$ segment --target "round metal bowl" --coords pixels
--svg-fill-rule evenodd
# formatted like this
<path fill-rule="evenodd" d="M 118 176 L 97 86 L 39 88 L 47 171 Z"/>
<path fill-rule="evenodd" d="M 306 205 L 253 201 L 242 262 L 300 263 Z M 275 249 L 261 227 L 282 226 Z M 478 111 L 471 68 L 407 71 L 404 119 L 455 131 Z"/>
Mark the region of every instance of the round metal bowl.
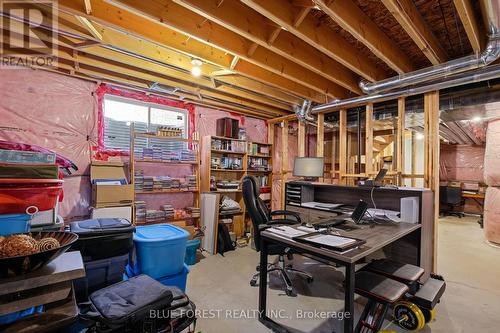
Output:
<path fill-rule="evenodd" d="M 30 236 L 37 240 L 44 238 L 51 237 L 56 239 L 59 241 L 60 247 L 32 254 L 12 257 L 0 258 L 0 276 L 6 276 L 10 273 L 17 275 L 24 274 L 41 268 L 68 250 L 71 246 L 78 238 L 77 234 L 70 232 L 61 232 L 58 231 L 54 232 L 43 232 L 23 233 Z"/>

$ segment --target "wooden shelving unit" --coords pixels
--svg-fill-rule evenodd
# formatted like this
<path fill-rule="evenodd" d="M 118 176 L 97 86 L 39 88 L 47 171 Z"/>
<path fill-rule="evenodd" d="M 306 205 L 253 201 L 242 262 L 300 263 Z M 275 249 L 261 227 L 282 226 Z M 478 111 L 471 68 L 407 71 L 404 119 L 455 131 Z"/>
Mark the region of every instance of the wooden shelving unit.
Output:
<path fill-rule="evenodd" d="M 237 237 L 241 237 L 245 231 L 249 230 L 248 225 L 249 220 L 244 205 L 241 188 L 241 181 L 244 176 L 249 175 L 256 176 L 259 180 L 263 177 L 267 177 L 266 186 L 261 186 L 261 190 L 267 191 L 269 198 L 265 201 L 271 202 L 272 166 L 272 159 L 273 153 L 271 144 L 251 142 L 244 140 L 215 136 L 205 136 L 202 141 L 201 158 L 201 168 L 200 170 L 201 178 L 200 191 L 205 192 L 218 193 L 220 201 L 224 195 L 226 195 L 240 204 L 241 212 L 224 214 L 219 212 L 217 215 L 217 223 L 219 223 L 219 218 L 233 218 L 233 223 L 227 226 L 235 233 Z M 215 182 L 226 180 L 236 181 L 240 182 L 240 187 L 236 190 L 216 190 L 211 187 L 211 178 L 215 178 Z M 229 169 L 227 165 L 220 168 L 215 166 L 212 162 L 218 160 L 218 164 L 221 165 L 221 160 L 226 157 L 229 158 L 239 159 L 238 165 L 238 169 Z M 269 166 L 266 170 L 252 169 L 259 167 L 251 161 L 255 162 L 260 161 L 259 165 L 265 164 Z M 267 153 L 257 153 L 251 148 L 256 146 L 258 151 L 267 151 Z"/>
<path fill-rule="evenodd" d="M 134 186 L 135 201 L 137 200 L 137 196 L 141 196 L 141 200 L 147 202 L 147 195 L 168 195 L 184 193 L 193 193 L 193 198 L 192 205 L 186 204 L 186 207 L 190 206 L 200 208 L 200 159 L 199 140 L 193 139 L 187 139 L 176 137 L 169 137 L 156 135 L 152 133 L 135 132 L 133 123 L 131 126 L 130 145 L 130 162 L 131 182 Z M 195 175 L 197 185 L 197 189 L 174 189 L 146 191 L 139 191 L 135 190 L 135 177 L 136 165 L 141 163 L 154 164 L 158 164 L 158 170 L 162 170 L 163 175 L 169 175 L 170 168 L 191 166 L 192 173 L 185 175 Z M 196 161 L 161 160 L 141 159 L 136 159 L 135 152 L 136 142 L 137 138 L 141 138 L 156 139 L 174 142 L 181 142 L 187 144 L 189 150 L 196 152 Z M 199 227 L 199 217 L 186 217 L 182 218 L 178 218 L 161 220 L 145 224 L 161 224 L 188 221 L 193 221 L 194 226 Z M 134 201 L 133 210 L 133 222 L 136 223 L 136 210 Z M 158 209 L 161 207 L 151 207 L 150 208 Z M 169 202 L 166 199 L 166 204 Z"/>

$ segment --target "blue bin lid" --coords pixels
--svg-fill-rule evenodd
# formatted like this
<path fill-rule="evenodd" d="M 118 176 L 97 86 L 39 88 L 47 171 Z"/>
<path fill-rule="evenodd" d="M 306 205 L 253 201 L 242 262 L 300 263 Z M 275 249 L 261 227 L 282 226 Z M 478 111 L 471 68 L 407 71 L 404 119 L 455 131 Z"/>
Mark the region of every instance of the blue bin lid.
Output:
<path fill-rule="evenodd" d="M 133 237 L 134 241 L 141 242 L 155 242 L 172 241 L 179 240 L 185 238 L 186 240 L 189 236 L 189 233 L 185 230 L 179 227 L 174 225 L 164 224 L 165 225 L 137 226 Z"/>

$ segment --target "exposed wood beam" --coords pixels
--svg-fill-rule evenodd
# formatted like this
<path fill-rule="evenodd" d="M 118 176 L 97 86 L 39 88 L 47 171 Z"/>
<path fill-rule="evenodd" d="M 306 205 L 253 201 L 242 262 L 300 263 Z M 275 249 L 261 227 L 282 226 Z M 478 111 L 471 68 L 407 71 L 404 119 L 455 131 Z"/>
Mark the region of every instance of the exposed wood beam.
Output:
<path fill-rule="evenodd" d="M 218 48 L 272 72 L 333 98 L 344 98 L 348 96 L 348 91 L 344 88 L 318 74 L 313 73 L 284 57 L 264 48 L 257 48 L 252 57 L 247 57 L 247 52 L 252 42 L 245 38 L 218 24 L 209 22 L 204 17 L 168 0 L 156 2 L 138 2 L 134 0 L 109 1 L 125 10 L 147 18 L 151 21 L 185 34 L 204 43 Z"/>
<path fill-rule="evenodd" d="M 334 1 L 314 0 L 317 5 L 341 27 L 355 37 L 359 41 L 369 48 L 376 56 L 382 60 L 394 70 L 399 73 L 409 72 L 413 70 L 413 66 L 410 60 L 388 36 L 354 3 L 350 0 Z"/>
<path fill-rule="evenodd" d="M 101 0 L 92 0 L 92 15 L 87 16 L 83 3 L 78 0 L 58 0 L 60 10 L 76 15 L 84 16 L 105 26 L 132 34 L 141 38 L 176 50 L 187 55 L 199 58 L 207 62 L 224 68 L 229 70 L 230 60 L 225 52 L 223 51 L 174 31 L 151 21 L 128 12 Z M 240 68 L 235 70 L 235 72 L 289 93 L 321 103 L 325 102 L 324 95 L 295 82 L 278 76 L 271 72 L 252 64 L 240 61 L 238 65 Z"/>
<path fill-rule="evenodd" d="M 248 57 L 251 57 L 254 53 L 259 45 L 257 43 L 253 43 L 249 48 L 247 53 Z"/>
<path fill-rule="evenodd" d="M 238 56 L 234 56 L 232 60 L 231 59 L 230 68 L 229 66 L 230 70 L 234 70 L 234 68 L 235 68 L 237 64 L 240 59 Z"/>
<path fill-rule="evenodd" d="M 313 8 L 309 7 L 303 7 L 297 14 L 294 19 L 293 22 L 293 26 L 297 28 L 297 27 L 301 26 L 300 25 L 311 10 Z"/>
<path fill-rule="evenodd" d="M 326 78 L 357 94 L 361 94 L 358 84 L 360 77 L 343 65 L 324 54 L 302 40 L 281 28 L 264 16 L 254 11 L 237 0 L 226 0 L 221 3 L 217 0 L 173 0 L 177 3 L 192 11 L 261 46 L 280 55 L 285 58 Z M 295 21 L 302 11 L 311 9 L 303 8 L 295 16 L 293 24 L 296 30 Z M 305 12 L 298 18 L 301 22 L 307 17 Z M 240 19 L 245 16 L 245 20 Z"/>
<path fill-rule="evenodd" d="M 297 156 L 300 157 L 304 157 L 305 155 L 305 148 L 306 134 L 306 130 L 305 123 L 299 120 L 298 125 L 298 129 L 297 146 L 298 144 L 297 152 Z"/>
<path fill-rule="evenodd" d="M 434 65 L 447 61 L 448 57 L 446 53 L 418 11 L 412 0 L 382 0 L 385 6 L 426 56 Z"/>
<path fill-rule="evenodd" d="M 318 114 L 317 119 L 317 143 L 316 156 L 319 157 L 323 157 L 324 155 L 324 114 Z"/>
<path fill-rule="evenodd" d="M 285 206 L 285 183 L 287 178 L 288 164 L 288 121 L 286 120 L 281 123 L 281 206 L 283 210 Z"/>
<path fill-rule="evenodd" d="M 179 77 L 186 81 L 193 82 L 208 87 L 214 87 L 207 73 L 196 79 L 189 74 L 191 67 L 190 58 L 170 50 L 113 30 L 103 28 L 97 25 L 96 26 L 103 37 L 103 42 L 114 44 L 113 48 L 92 46 L 85 48 L 86 53 L 123 63 L 174 77 Z M 274 89 L 252 80 L 242 77 L 218 78 L 219 85 L 215 85 L 218 90 L 271 106 L 290 111 L 292 105 L 298 103 L 299 101 Z M 59 39 L 58 43 L 76 49 L 81 49 L 81 43 L 75 43 L 63 37 L 66 26 L 59 24 Z M 14 21 L 9 21 L 11 26 L 21 33 L 23 28 L 22 23 Z M 206 63 L 202 69 L 210 72 L 215 67 Z M 37 31 L 49 41 L 51 40 L 41 28 Z M 279 98 L 288 99 L 291 103 L 280 101 Z"/>
<path fill-rule="evenodd" d="M 76 17 L 81 24 L 86 28 L 93 37 L 99 40 L 102 40 L 102 36 L 97 30 L 90 20 L 85 17 L 80 16 L 76 16 Z"/>
<path fill-rule="evenodd" d="M 267 40 L 268 44 L 271 45 L 275 42 L 282 30 L 281 26 L 276 28 L 274 28 L 270 34 Z"/>
<path fill-rule="evenodd" d="M 342 37 L 327 26 L 323 25 L 315 18 L 311 15 L 306 16 L 299 27 L 294 27 L 293 21 L 300 8 L 294 6 L 287 0 L 240 0 L 261 14 L 272 20 L 280 26 L 284 27 L 290 32 L 327 55 L 361 76 L 370 81 L 376 81 L 386 77 L 386 73 L 364 57 L 360 56 L 358 50 L 350 44 Z"/>
<path fill-rule="evenodd" d="M 339 184 L 343 185 L 347 184 L 345 176 L 347 172 L 347 114 L 347 110 L 342 108 L 339 112 Z"/>
<path fill-rule="evenodd" d="M 84 0 L 85 10 L 86 14 L 90 15 L 92 12 L 91 0 Z"/>
<path fill-rule="evenodd" d="M 373 104 L 369 103 L 371 104 L 366 105 L 365 117 L 365 169 L 364 173 L 368 175 L 369 173 L 373 171 Z M 362 163 L 359 160 L 358 163 Z"/>
<path fill-rule="evenodd" d="M 398 186 L 403 186 L 401 175 L 405 172 L 405 135 L 406 131 L 405 118 L 405 97 L 399 97 L 398 100 L 398 116 L 397 123 L 396 146 L 396 151 L 397 155 L 396 160 L 396 170 L 399 174 L 398 181 Z"/>
<path fill-rule="evenodd" d="M 453 2 L 461 20 L 473 50 L 477 53 L 481 52 L 483 42 L 476 17 L 475 16 L 473 6 L 471 0 L 454 0 Z"/>

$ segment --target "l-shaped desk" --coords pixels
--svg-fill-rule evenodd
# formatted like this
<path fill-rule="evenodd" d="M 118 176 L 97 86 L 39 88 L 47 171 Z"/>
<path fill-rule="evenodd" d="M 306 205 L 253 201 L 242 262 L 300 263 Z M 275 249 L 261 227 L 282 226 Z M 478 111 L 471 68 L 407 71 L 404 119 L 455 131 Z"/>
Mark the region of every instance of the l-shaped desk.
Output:
<path fill-rule="evenodd" d="M 342 204 L 354 206 L 362 199 L 372 205 L 372 195 L 377 208 L 396 211 L 400 211 L 400 199 L 407 197 L 418 197 L 418 223 L 408 223 L 403 221 L 393 225 L 372 225 L 349 231 L 340 231 L 341 235 L 367 240 L 366 244 L 345 253 L 341 253 L 297 242 L 268 231 L 263 231 L 261 235 L 261 244 L 260 263 L 261 267 L 267 267 L 267 247 L 272 244 L 279 244 L 290 247 L 299 253 L 303 253 L 322 260 L 333 262 L 345 267 L 345 312 L 350 314 L 349 318 L 344 318 L 344 332 L 352 332 L 354 324 L 354 282 L 355 265 L 362 262 L 367 256 L 372 255 L 378 251 L 383 251 L 383 255 L 394 260 L 420 266 L 426 270 L 420 282 L 426 282 L 431 272 L 432 268 L 434 220 L 433 199 L 433 192 L 428 189 L 406 188 L 380 188 L 350 187 L 319 183 L 289 182 L 286 186 L 285 209 L 297 212 L 301 215 L 303 222 L 314 222 L 320 219 L 330 218 L 335 215 L 326 209 L 319 209 L 302 205 L 308 202 L 317 202 L 329 204 Z M 259 305 L 260 321 L 265 325 L 275 331 L 287 332 L 285 328 L 266 316 L 267 275 L 265 270 L 261 270 L 260 278 Z"/>

